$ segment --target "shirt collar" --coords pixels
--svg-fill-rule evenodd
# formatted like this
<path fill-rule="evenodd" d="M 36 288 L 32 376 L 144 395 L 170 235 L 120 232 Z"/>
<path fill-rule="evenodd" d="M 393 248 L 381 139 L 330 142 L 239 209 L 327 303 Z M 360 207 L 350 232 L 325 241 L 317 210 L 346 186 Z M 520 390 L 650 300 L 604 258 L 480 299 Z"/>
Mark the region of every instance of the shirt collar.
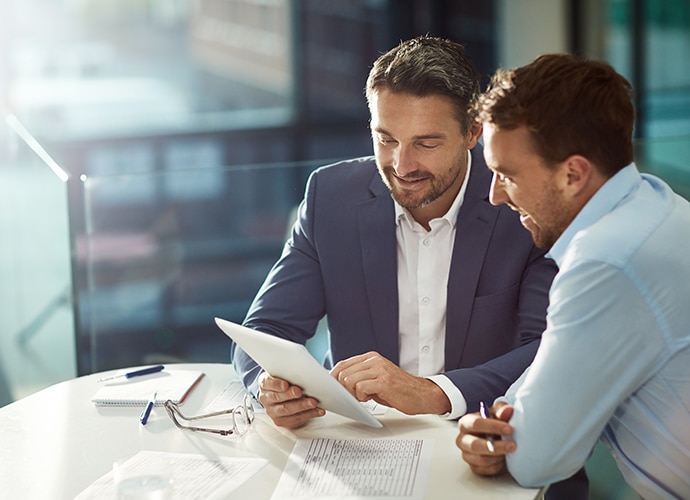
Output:
<path fill-rule="evenodd" d="M 471 169 L 472 157 L 468 149 L 467 154 L 468 158 L 467 163 L 467 167 L 464 179 L 460 189 L 454 201 L 446 214 L 438 219 L 445 219 L 454 227 L 457 221 L 457 215 L 462 204 L 467 187 Z M 399 226 L 402 220 L 406 220 L 412 227 L 416 222 L 408 210 L 401 206 L 394 199 L 395 215 L 395 223 Z"/>
<path fill-rule="evenodd" d="M 553 259 L 560 267 L 569 245 L 578 232 L 592 225 L 615 208 L 618 204 L 634 190 L 641 180 L 640 174 L 635 164 L 632 163 L 622 169 L 609 179 L 602 186 L 585 205 L 550 249 L 546 256 Z"/>

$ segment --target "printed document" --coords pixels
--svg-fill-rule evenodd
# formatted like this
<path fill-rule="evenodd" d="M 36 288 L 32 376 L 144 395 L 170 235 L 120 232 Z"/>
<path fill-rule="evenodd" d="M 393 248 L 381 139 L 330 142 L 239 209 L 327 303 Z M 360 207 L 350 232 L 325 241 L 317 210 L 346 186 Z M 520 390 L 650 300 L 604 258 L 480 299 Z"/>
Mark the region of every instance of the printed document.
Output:
<path fill-rule="evenodd" d="M 290 456 L 272 498 L 284 500 L 309 499 L 330 497 L 342 499 L 418 500 L 423 498 L 431 462 L 433 441 L 425 439 L 298 439 Z"/>
<path fill-rule="evenodd" d="M 172 498 L 176 500 L 201 500 L 222 499 L 257 472 L 266 464 L 268 460 L 257 458 L 242 458 L 220 457 L 212 459 L 198 454 L 171 453 L 152 451 L 140 451 L 125 462 L 122 466 L 137 471 L 139 476 L 151 482 L 151 474 L 159 470 L 163 463 L 167 469 L 172 486 Z M 76 500 L 96 499 L 101 500 L 116 499 L 117 495 L 113 472 L 111 471 L 94 482 L 77 496 Z"/>

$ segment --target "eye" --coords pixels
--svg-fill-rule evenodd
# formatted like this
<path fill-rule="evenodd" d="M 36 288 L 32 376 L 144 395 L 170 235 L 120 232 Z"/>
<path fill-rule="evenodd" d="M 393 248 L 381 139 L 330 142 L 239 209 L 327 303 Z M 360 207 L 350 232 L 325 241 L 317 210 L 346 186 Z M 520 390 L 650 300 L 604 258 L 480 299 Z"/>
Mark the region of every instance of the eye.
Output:
<path fill-rule="evenodd" d="M 500 182 L 504 184 L 507 183 L 512 182 L 512 179 L 504 174 L 499 172 L 495 172 L 495 174 Z"/>
<path fill-rule="evenodd" d="M 387 145 L 395 144 L 397 142 L 396 141 L 389 137 L 382 136 L 378 136 L 377 138 L 377 142 L 382 145 L 386 146 Z"/>
<path fill-rule="evenodd" d="M 428 150 L 432 150 L 436 149 L 439 145 L 438 143 L 420 143 L 419 146 L 423 149 Z"/>

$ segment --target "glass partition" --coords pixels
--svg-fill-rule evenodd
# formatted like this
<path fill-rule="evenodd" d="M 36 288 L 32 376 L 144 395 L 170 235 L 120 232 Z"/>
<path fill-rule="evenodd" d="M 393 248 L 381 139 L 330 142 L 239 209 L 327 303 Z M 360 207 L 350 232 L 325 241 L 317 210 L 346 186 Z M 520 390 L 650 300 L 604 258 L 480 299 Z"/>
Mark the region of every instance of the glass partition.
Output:
<path fill-rule="evenodd" d="M 73 318 L 71 303 L 71 279 L 67 184 L 69 176 L 43 149 L 13 115 L 0 121 L 0 380 L 0 405 L 75 375 L 75 354 Z"/>
<path fill-rule="evenodd" d="M 251 301 L 281 251 L 310 171 L 332 160 L 306 162 L 220 166 L 212 148 L 196 148 L 193 153 L 175 154 L 176 161 L 154 162 L 128 161 L 127 168 L 109 169 L 107 160 L 81 177 L 70 176 L 55 163 L 16 120 L 9 119 L 0 138 L 0 266 L 0 313 L 3 319 L 3 352 L 0 358 L 0 379 L 8 380 L 18 372 L 13 365 L 43 373 L 59 363 L 63 371 L 51 381 L 71 377 L 75 364 L 79 374 L 138 364 L 180 361 L 228 361 L 229 343 L 212 321 L 215 316 L 241 322 Z M 641 169 L 664 178 L 680 194 L 690 199 L 690 137 L 636 141 L 636 160 Z M 30 360 L 9 353 L 23 349 L 36 359 Z"/>
<path fill-rule="evenodd" d="M 170 162 L 163 170 L 146 170 L 124 174 L 96 174 L 82 177 L 71 198 L 83 207 L 82 225 L 73 232 L 76 287 L 78 370 L 84 373 L 131 365 L 176 361 L 228 362 L 230 342 L 214 324 L 214 316 L 241 322 L 250 303 L 269 270 L 279 256 L 294 219 L 294 211 L 302 198 L 307 176 L 320 162 L 219 167 L 195 166 L 195 160 L 190 157 L 187 168 Z"/>

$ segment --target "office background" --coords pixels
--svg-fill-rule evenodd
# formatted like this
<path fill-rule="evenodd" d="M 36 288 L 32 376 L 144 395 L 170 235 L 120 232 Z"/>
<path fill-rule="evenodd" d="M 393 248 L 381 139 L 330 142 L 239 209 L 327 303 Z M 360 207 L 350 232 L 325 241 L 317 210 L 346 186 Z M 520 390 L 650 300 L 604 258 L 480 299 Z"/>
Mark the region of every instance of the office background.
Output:
<path fill-rule="evenodd" d="M 525 64 L 541 53 L 569 51 L 608 61 L 636 87 L 638 163 L 665 178 L 685 197 L 690 193 L 690 0 L 0 0 L 0 107 L 3 113 L 0 166 L 0 405 L 77 375 L 123 366 L 172 361 L 228 361 L 228 341 L 213 324 L 214 315 L 239 322 L 271 264 L 279 254 L 308 174 L 314 167 L 340 158 L 371 154 L 363 87 L 372 60 L 402 40 L 425 33 L 448 37 L 464 44 L 487 81 L 494 68 Z M 608 498 L 629 496 L 624 487 L 613 486 Z M 316 353 L 325 348 L 317 338 L 312 346 Z"/>

